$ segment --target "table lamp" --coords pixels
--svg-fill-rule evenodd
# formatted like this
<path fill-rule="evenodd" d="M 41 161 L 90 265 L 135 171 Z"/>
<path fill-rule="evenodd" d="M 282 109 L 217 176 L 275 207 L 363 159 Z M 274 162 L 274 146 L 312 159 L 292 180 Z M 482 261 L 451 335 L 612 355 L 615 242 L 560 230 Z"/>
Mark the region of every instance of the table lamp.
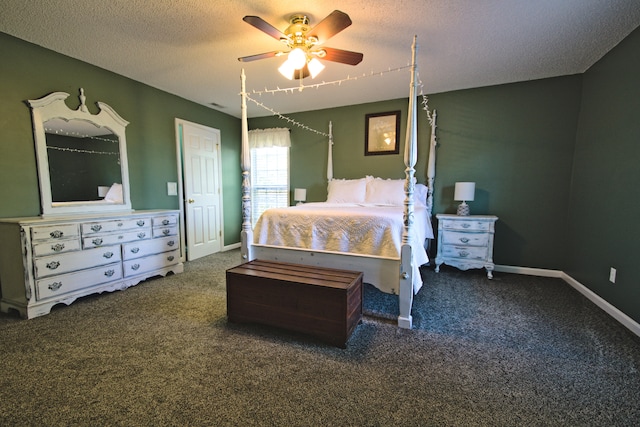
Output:
<path fill-rule="evenodd" d="M 302 203 L 306 201 L 306 189 L 302 188 L 295 188 L 294 191 L 294 201 L 296 201 L 298 206 L 299 205 L 304 204 Z"/>
<path fill-rule="evenodd" d="M 466 204 L 467 201 L 473 201 L 475 194 L 475 182 L 456 182 L 455 185 L 454 201 L 462 201 L 457 210 L 457 215 L 462 216 L 468 216 L 470 213 L 469 205 Z"/>

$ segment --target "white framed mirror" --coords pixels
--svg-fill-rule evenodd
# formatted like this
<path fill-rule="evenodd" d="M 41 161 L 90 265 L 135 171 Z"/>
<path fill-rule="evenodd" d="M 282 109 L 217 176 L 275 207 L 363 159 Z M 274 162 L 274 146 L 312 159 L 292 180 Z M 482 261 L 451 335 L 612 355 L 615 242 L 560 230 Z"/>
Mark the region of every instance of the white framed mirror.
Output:
<path fill-rule="evenodd" d="M 107 104 L 100 102 L 95 102 L 100 111 L 95 115 L 91 114 L 85 104 L 84 90 L 80 88 L 80 106 L 75 110 L 70 109 L 64 101 L 71 95 L 64 92 L 55 92 L 36 100 L 26 101 L 31 106 L 40 189 L 42 216 L 121 211 L 131 211 L 125 129 L 128 123 Z"/>

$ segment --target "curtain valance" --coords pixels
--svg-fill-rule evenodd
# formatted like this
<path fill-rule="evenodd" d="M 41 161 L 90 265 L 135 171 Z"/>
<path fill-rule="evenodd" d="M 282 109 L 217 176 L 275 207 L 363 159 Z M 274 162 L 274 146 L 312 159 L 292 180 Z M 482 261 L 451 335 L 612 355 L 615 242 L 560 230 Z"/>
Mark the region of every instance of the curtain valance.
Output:
<path fill-rule="evenodd" d="M 249 148 L 259 148 L 282 147 L 290 147 L 291 145 L 289 128 L 270 128 L 268 129 L 260 129 L 250 130 L 248 133 Z"/>

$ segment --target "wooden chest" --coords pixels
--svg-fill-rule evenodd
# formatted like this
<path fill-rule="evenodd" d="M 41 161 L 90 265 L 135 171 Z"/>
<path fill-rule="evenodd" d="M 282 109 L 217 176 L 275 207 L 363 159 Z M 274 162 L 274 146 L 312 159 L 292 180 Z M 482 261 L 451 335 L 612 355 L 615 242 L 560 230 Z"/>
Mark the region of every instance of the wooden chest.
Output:
<path fill-rule="evenodd" d="M 254 322 L 310 334 L 339 347 L 344 348 L 355 327 L 361 322 L 363 293 L 362 284 L 362 272 L 356 272 L 269 261 L 255 260 L 230 269 L 226 273 L 227 299 L 227 315 L 230 322 Z"/>

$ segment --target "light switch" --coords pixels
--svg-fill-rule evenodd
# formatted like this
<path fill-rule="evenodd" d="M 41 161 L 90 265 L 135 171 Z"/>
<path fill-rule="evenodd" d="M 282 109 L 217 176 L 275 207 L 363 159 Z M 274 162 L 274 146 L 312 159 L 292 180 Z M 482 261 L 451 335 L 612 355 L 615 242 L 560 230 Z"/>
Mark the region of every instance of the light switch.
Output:
<path fill-rule="evenodd" d="M 167 194 L 170 196 L 177 196 L 178 194 L 177 187 L 177 183 L 175 182 L 168 182 L 167 185 Z"/>

